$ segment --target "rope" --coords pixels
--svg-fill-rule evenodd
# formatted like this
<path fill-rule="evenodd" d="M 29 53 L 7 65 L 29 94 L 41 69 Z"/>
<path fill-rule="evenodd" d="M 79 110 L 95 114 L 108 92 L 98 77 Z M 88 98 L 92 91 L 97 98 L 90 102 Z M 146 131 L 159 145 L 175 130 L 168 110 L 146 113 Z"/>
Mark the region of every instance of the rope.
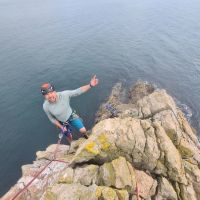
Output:
<path fill-rule="evenodd" d="M 49 161 L 50 162 L 46 164 L 43 168 L 43 169 L 38 172 L 29 183 L 25 185 L 23 189 L 21 189 L 17 194 L 16 192 L 15 196 L 11 199 L 14 200 L 28 188 L 41 173 L 53 162 L 56 161 L 54 162 L 59 162 L 67 164 L 68 164 L 70 163 L 62 160 L 60 160 L 56 159 L 56 155 L 58 151 L 58 146 L 60 145 L 62 138 L 63 134 L 59 139 L 57 143 L 56 148 L 53 155 L 53 159 Z M 107 104 L 105 107 L 109 112 L 110 110 L 110 112 L 112 116 L 116 116 L 117 112 L 117 111 L 111 104 Z M 137 200 L 139 200 L 139 190 L 137 182 L 136 183 L 136 194 Z"/>
<path fill-rule="evenodd" d="M 136 194 L 137 200 L 139 200 L 139 190 L 137 182 L 136 183 Z"/>
<path fill-rule="evenodd" d="M 53 162 L 55 161 L 56 162 L 60 162 L 68 164 L 70 163 L 62 160 L 58 160 L 54 158 L 56 158 L 56 154 L 58 150 L 58 146 L 60 145 L 62 138 L 60 138 L 57 143 L 56 148 L 54 152 L 54 154 L 53 159 L 48 162 L 42 169 L 42 170 L 39 171 L 28 184 L 25 185 L 23 189 L 21 189 L 17 194 L 16 192 L 15 196 L 11 199 L 14 200 L 27 189 L 40 174 Z"/>

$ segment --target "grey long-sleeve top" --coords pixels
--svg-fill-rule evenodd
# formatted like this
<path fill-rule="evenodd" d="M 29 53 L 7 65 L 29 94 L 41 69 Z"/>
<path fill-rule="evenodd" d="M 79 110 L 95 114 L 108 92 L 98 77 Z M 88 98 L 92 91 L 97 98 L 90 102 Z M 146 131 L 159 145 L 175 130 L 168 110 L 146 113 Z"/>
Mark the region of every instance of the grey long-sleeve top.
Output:
<path fill-rule="evenodd" d="M 79 88 L 75 90 L 68 90 L 60 92 L 57 92 L 58 98 L 56 102 L 55 103 L 51 103 L 46 100 L 45 100 L 43 104 L 43 108 L 49 119 L 52 123 L 55 123 L 55 120 L 59 120 L 59 121 L 63 122 L 67 121 L 72 113 L 72 109 L 70 106 L 70 98 L 76 96 L 77 96 L 83 93 L 84 92 L 80 89 L 82 88 Z"/>

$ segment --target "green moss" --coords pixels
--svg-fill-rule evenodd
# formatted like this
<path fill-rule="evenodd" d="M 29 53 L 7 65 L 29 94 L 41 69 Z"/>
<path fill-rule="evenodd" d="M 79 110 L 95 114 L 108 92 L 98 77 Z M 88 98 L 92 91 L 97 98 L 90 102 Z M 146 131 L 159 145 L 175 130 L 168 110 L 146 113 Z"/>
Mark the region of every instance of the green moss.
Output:
<path fill-rule="evenodd" d="M 180 145 L 179 144 L 178 149 L 179 151 L 182 156 L 182 157 L 186 158 L 191 157 L 193 156 L 193 152 L 188 148 L 184 146 Z"/>
<path fill-rule="evenodd" d="M 108 173 L 107 174 L 109 177 L 109 179 L 111 183 L 111 185 L 114 185 L 116 181 L 116 178 L 115 171 L 112 164 L 108 163 L 108 165 L 106 162 L 105 167 Z"/>
<path fill-rule="evenodd" d="M 100 167 L 99 181 L 99 185 L 111 186 L 115 185 L 116 178 L 114 169 L 111 163 L 105 163 L 104 165 Z"/>
<path fill-rule="evenodd" d="M 167 169 L 164 163 L 164 160 L 158 160 L 157 162 L 156 169 L 164 174 L 166 174 L 167 170 Z"/>
<path fill-rule="evenodd" d="M 128 196 L 128 192 L 125 190 L 115 190 L 119 199 L 120 200 L 126 200 Z"/>
<path fill-rule="evenodd" d="M 172 142 L 176 144 L 177 142 L 176 134 L 175 134 L 174 130 L 168 130 L 166 133 L 171 140 Z"/>

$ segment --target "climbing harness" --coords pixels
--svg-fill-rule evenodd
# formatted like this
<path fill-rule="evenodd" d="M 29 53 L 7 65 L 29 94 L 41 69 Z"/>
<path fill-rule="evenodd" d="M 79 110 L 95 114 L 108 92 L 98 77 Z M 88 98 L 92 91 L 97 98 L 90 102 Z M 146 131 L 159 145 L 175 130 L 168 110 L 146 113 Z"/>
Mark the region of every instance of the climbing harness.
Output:
<path fill-rule="evenodd" d="M 63 123 L 63 128 L 62 126 L 61 133 L 58 135 L 61 136 L 62 139 L 63 135 L 64 135 L 68 138 L 72 139 L 72 130 L 68 121 L 67 121 Z M 65 127 L 66 131 L 64 129 Z"/>
<path fill-rule="evenodd" d="M 73 110 L 71 115 L 68 120 L 69 121 L 73 120 L 74 119 L 80 118 L 76 112 L 77 111 Z"/>
<path fill-rule="evenodd" d="M 117 116 L 117 112 L 116 108 L 115 108 L 109 103 L 108 102 L 105 106 L 105 110 L 106 109 L 110 112 L 112 117 L 116 117 Z"/>
<path fill-rule="evenodd" d="M 26 190 L 27 190 L 27 189 L 42 172 L 53 162 L 57 162 L 66 163 L 68 167 L 69 163 L 70 162 L 68 162 L 61 160 L 56 159 L 56 154 L 58 151 L 58 146 L 60 145 L 62 138 L 63 137 L 59 138 L 57 143 L 56 148 L 53 155 L 53 159 L 48 162 L 42 169 L 42 170 L 39 171 L 28 184 L 25 185 L 23 189 L 21 189 L 17 194 L 16 192 L 15 196 L 11 199 L 14 200 Z"/>

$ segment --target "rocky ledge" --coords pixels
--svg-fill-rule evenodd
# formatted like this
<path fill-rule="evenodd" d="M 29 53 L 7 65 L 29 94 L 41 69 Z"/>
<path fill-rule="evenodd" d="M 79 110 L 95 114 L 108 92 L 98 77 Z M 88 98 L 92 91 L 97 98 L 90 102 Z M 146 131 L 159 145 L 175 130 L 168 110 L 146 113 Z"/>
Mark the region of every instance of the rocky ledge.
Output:
<path fill-rule="evenodd" d="M 101 105 L 97 113 L 96 120 L 96 124 L 91 131 L 91 134 L 88 140 L 82 139 L 72 142 L 71 146 L 63 145 L 59 145 L 57 150 L 56 159 L 66 162 L 53 161 L 49 163 L 58 145 L 55 144 L 51 145 L 44 151 L 37 152 L 37 159 L 33 164 L 22 166 L 22 177 L 18 180 L 17 184 L 13 187 L 3 196 L 3 200 L 11 199 L 28 183 L 32 180 L 34 176 L 46 166 L 45 170 L 36 178 L 28 188 L 15 199 L 24 200 L 32 199 L 51 200 L 132 200 L 136 199 L 149 200 L 200 200 L 200 145 L 194 129 L 190 125 L 182 112 L 176 105 L 171 96 L 169 96 L 165 90 L 156 89 L 151 85 L 143 82 L 139 82 L 130 88 L 127 99 L 124 102 L 124 89 L 120 83 L 115 85 L 107 102 Z"/>

